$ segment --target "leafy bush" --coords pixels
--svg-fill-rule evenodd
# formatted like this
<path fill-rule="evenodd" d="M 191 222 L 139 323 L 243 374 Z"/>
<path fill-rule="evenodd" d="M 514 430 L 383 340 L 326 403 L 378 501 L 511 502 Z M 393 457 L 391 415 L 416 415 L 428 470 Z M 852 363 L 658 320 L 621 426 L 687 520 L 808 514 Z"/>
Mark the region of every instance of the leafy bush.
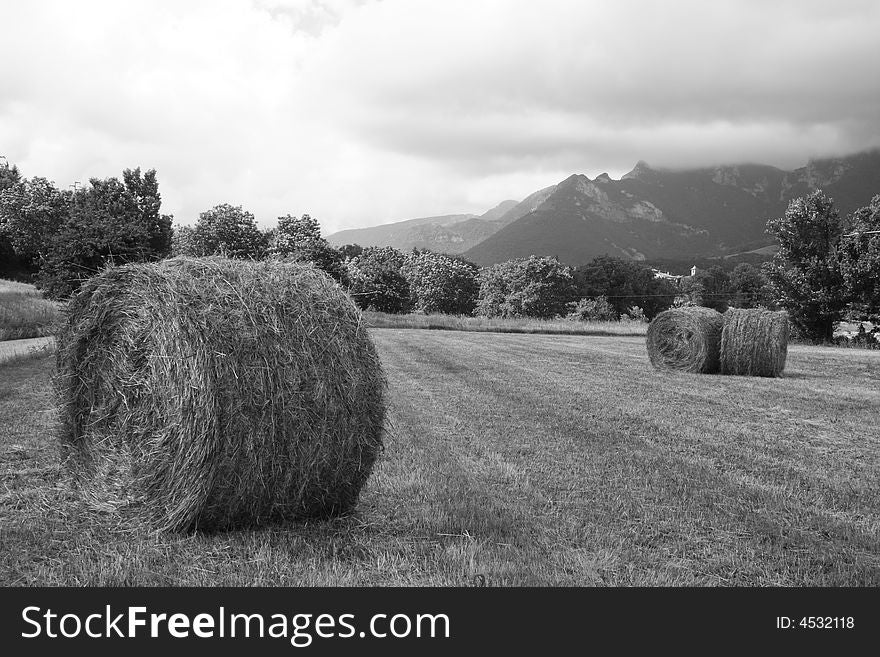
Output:
<path fill-rule="evenodd" d="M 617 320 L 617 314 L 614 308 L 605 296 L 600 296 L 595 298 L 582 298 L 576 302 L 572 302 L 568 304 L 569 311 L 566 318 L 573 321 L 613 321 Z"/>
<path fill-rule="evenodd" d="M 626 321 L 640 323 L 645 323 L 648 321 L 644 311 L 640 306 L 632 306 L 620 317 L 621 321 Z"/>
<path fill-rule="evenodd" d="M 858 330 L 855 335 L 840 335 L 835 337 L 833 342 L 838 345 L 847 347 L 869 349 L 880 349 L 880 327 L 874 326 L 870 331 L 866 331 L 864 325 L 860 323 Z"/>

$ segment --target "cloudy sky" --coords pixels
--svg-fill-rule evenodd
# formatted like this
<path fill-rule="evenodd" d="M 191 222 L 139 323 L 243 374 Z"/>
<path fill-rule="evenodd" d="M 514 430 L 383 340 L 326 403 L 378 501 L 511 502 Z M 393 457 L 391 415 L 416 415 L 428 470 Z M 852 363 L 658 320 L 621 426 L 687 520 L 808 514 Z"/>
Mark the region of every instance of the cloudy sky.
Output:
<path fill-rule="evenodd" d="M 76 1 L 0 0 L 0 151 L 27 176 L 43 175 L 64 186 L 93 177 L 119 176 L 125 167 L 157 168 L 165 210 L 180 223 L 192 223 L 201 212 L 222 201 L 246 207 L 266 226 L 279 215 L 309 213 L 320 220 L 325 232 L 426 215 L 483 211 L 507 198 L 520 199 L 573 173 L 622 175 L 641 158 L 656 166 L 687 166 L 753 161 L 794 168 L 814 156 L 842 154 L 880 145 L 880 1 L 836 0 L 635 1 L 617 0 L 268 0 Z"/>

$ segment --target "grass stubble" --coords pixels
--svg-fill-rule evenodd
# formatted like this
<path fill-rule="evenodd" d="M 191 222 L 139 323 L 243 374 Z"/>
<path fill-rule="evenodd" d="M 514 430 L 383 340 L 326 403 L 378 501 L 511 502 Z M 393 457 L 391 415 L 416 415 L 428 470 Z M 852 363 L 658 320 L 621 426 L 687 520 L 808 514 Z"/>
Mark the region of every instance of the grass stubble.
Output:
<path fill-rule="evenodd" d="M 173 535 L 115 526 L 112 518 L 83 507 L 62 484 L 53 438 L 57 422 L 49 385 L 51 358 L 42 357 L 3 366 L 0 383 L 0 559 L 3 584 L 136 585 L 621 585 L 877 586 L 880 582 L 880 432 L 875 419 L 880 402 L 880 353 L 792 346 L 784 379 L 726 377 L 652 371 L 641 338 L 514 335 L 383 329 L 372 332 L 389 379 L 390 423 L 385 452 L 351 514 L 332 520 L 284 524 L 251 531 Z"/>

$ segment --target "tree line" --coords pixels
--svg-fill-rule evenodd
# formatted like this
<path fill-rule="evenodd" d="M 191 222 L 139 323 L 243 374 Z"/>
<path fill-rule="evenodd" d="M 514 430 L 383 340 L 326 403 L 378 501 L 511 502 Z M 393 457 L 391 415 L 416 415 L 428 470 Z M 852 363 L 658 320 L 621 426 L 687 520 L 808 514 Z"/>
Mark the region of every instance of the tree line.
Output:
<path fill-rule="evenodd" d="M 461 257 L 417 249 L 406 253 L 390 247 L 331 246 L 321 234 L 319 223 L 309 215 L 279 217 L 274 228 L 261 230 L 252 214 L 239 206 L 221 204 L 201 213 L 194 225 L 173 227 L 173 217 L 162 213 L 156 170 L 125 169 L 121 178 L 91 179 L 86 187 L 62 190 L 43 177 L 23 178 L 16 166 L 0 165 L 0 275 L 28 275 L 49 298 L 65 299 L 86 279 L 106 265 L 159 260 L 174 255 L 201 257 L 213 255 L 251 259 L 278 258 L 314 263 L 347 289 L 360 307 L 388 313 L 424 312 L 505 317 L 566 317 L 573 320 L 649 319 L 673 305 L 702 305 L 723 311 L 728 307 L 781 307 L 789 310 L 796 333 L 815 342 L 831 341 L 835 324 L 848 312 L 859 318 L 877 320 L 880 313 L 880 197 L 843 219 L 821 190 L 791 202 L 784 216 L 768 221 L 768 232 L 776 238 L 780 250 L 761 268 L 742 262 L 731 270 L 717 265 L 675 282 L 658 276 L 644 263 L 603 256 L 573 268 L 548 255 L 516 259 L 483 268 Z"/>

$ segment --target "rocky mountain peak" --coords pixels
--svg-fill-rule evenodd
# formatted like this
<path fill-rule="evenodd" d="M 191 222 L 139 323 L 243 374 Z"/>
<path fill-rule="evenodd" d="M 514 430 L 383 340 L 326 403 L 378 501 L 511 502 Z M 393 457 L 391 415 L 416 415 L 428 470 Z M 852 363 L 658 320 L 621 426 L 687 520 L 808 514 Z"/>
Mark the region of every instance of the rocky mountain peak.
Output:
<path fill-rule="evenodd" d="M 585 183 L 591 182 L 587 176 L 583 174 L 573 174 L 561 182 L 556 186 L 559 188 L 563 188 L 569 186 L 581 186 Z"/>
<path fill-rule="evenodd" d="M 644 160 L 639 160 L 631 171 L 622 176 L 621 180 L 631 179 L 644 180 L 654 177 L 656 173 Z"/>

